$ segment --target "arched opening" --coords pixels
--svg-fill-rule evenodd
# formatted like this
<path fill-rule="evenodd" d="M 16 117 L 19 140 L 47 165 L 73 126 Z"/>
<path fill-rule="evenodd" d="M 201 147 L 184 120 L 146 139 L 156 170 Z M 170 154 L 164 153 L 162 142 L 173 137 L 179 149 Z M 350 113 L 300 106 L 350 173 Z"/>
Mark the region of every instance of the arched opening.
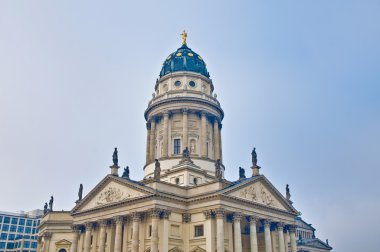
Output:
<path fill-rule="evenodd" d="M 57 252 L 67 252 L 67 250 L 65 249 L 61 249 Z"/>

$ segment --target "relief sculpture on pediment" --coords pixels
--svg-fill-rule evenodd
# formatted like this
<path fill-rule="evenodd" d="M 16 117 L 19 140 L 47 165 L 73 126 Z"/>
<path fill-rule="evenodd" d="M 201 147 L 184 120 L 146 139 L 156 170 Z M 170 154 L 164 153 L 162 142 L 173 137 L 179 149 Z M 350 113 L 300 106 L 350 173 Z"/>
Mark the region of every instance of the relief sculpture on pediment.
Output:
<path fill-rule="evenodd" d="M 272 206 L 275 205 L 274 202 L 273 196 L 269 193 L 267 191 L 262 185 L 260 189 L 261 195 L 262 204 L 263 203 L 266 205 Z"/>
<path fill-rule="evenodd" d="M 256 191 L 254 185 L 250 185 L 252 186 L 245 188 L 241 191 L 240 192 L 240 196 L 246 199 L 253 200 L 253 201 L 257 201 L 257 196 Z"/>
<path fill-rule="evenodd" d="M 98 205 L 102 205 L 110 203 L 116 202 L 129 198 L 131 198 L 139 196 L 140 195 L 135 195 L 128 193 L 126 193 L 122 191 L 118 188 L 114 187 L 108 187 L 105 191 L 101 192 L 97 198 L 97 200 L 96 204 Z"/>

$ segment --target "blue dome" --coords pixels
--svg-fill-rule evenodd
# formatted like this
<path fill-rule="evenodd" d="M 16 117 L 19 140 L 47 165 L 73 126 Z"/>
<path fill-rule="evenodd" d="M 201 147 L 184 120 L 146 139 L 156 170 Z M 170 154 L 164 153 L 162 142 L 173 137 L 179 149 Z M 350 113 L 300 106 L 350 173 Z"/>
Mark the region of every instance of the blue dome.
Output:
<path fill-rule="evenodd" d="M 161 77 L 170 73 L 174 72 L 183 71 L 187 71 L 199 73 L 209 78 L 210 76 L 207 70 L 206 65 L 202 58 L 196 53 L 189 48 L 184 44 L 176 51 L 169 55 L 163 64 L 160 74 L 160 78 Z"/>

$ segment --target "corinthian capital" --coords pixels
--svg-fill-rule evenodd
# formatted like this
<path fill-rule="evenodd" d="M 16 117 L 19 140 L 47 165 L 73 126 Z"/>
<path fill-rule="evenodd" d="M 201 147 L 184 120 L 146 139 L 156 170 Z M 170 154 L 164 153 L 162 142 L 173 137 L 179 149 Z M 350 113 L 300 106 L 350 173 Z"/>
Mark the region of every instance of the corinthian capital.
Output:
<path fill-rule="evenodd" d="M 133 221 L 137 221 L 137 222 L 141 221 L 141 213 L 137 212 L 133 212 L 135 213 L 132 213 L 132 219 Z"/>
<path fill-rule="evenodd" d="M 243 214 L 241 213 L 234 213 L 233 216 L 233 221 L 236 222 L 240 222 L 243 216 Z"/>
<path fill-rule="evenodd" d="M 214 211 L 215 213 L 216 218 L 224 218 L 225 214 L 225 210 L 221 208 L 219 208 Z"/>

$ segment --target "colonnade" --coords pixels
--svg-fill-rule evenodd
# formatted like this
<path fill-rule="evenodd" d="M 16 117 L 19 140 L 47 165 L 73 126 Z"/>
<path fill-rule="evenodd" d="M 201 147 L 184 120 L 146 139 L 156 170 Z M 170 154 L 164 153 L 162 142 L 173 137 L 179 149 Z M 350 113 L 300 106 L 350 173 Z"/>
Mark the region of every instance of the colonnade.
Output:
<path fill-rule="evenodd" d="M 273 252 L 274 242 L 272 241 L 271 228 L 274 228 L 278 235 L 278 244 L 274 245 L 279 248 L 279 252 L 297 252 L 295 231 L 295 226 L 289 224 L 289 225 L 279 222 L 274 222 L 269 219 L 261 219 L 256 216 L 245 216 L 240 213 L 231 214 L 233 225 L 233 252 L 242 252 L 242 242 L 241 221 L 245 218 L 248 220 L 250 228 L 250 252 L 258 252 L 258 246 L 257 223 L 262 222 L 264 226 L 264 232 L 265 252 Z M 224 226 L 226 218 L 226 212 L 222 209 L 217 209 L 215 210 L 209 210 L 204 212 L 206 219 L 210 219 L 214 216 L 216 220 L 216 252 L 225 252 L 224 235 Z M 209 244 L 205 247 L 212 249 L 214 248 L 213 244 Z M 205 239 L 209 239 L 209 243 L 213 243 L 212 236 Z M 290 242 L 290 250 L 287 248 Z"/>
<path fill-rule="evenodd" d="M 140 245 L 140 223 L 142 219 L 142 213 L 136 212 L 128 216 L 118 216 L 111 219 L 103 219 L 96 222 L 89 222 L 79 226 L 73 226 L 74 234 L 70 252 L 75 252 L 80 251 L 87 252 L 96 251 L 92 246 L 98 246 L 98 252 L 105 252 L 107 247 L 111 245 L 106 243 L 109 238 L 113 238 L 112 245 L 112 248 L 107 249 L 107 251 L 118 252 L 127 251 L 123 249 L 123 243 L 126 244 L 125 240 L 127 237 L 126 232 L 128 232 L 126 223 L 132 220 L 131 249 L 132 252 L 138 252 Z M 170 211 L 159 209 L 152 209 L 146 213 L 151 217 L 151 238 L 150 243 L 151 252 L 159 252 L 159 236 L 158 231 L 160 218 L 165 222 L 169 218 Z M 99 239 L 98 244 L 90 244 L 93 240 L 94 230 L 95 226 L 99 235 Z M 113 237 L 108 237 L 107 228 L 111 225 L 114 231 Z M 79 244 L 80 239 L 79 230 L 82 230 L 83 238 L 83 244 Z M 168 241 L 162 245 L 164 250 L 168 248 Z M 42 252 L 47 252 L 47 250 L 42 250 Z"/>
<path fill-rule="evenodd" d="M 160 158 L 166 158 L 172 156 L 172 152 L 169 148 L 169 142 L 171 141 L 169 131 L 169 125 L 171 122 L 171 115 L 175 112 L 165 111 L 162 114 L 151 117 L 146 124 L 147 130 L 146 164 L 153 162 L 157 156 L 157 129 L 158 125 L 162 123 L 162 146 Z M 208 114 L 204 111 L 199 111 L 193 112 L 190 113 L 196 113 L 200 118 L 200 151 L 196 152 L 203 158 L 209 158 L 207 140 L 207 121 L 211 123 L 212 135 L 210 136 L 213 140 L 213 151 L 214 149 L 213 157 L 215 160 L 222 159 L 221 136 L 221 130 L 222 126 L 220 118 L 213 115 Z M 181 109 L 182 117 L 182 136 L 181 151 L 187 147 L 189 147 L 189 129 L 188 116 L 190 112 L 187 108 Z"/>

